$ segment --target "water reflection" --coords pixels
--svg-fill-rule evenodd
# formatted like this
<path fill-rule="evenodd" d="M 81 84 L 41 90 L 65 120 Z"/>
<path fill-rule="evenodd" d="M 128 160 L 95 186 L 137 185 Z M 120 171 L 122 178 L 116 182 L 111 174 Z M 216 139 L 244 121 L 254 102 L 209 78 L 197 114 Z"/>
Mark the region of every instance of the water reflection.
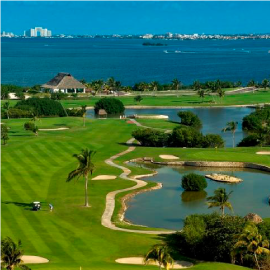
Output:
<path fill-rule="evenodd" d="M 205 200 L 207 196 L 207 192 L 203 190 L 204 191 L 186 191 L 182 192 L 181 197 L 183 203 L 198 202 L 205 201 Z"/>
<path fill-rule="evenodd" d="M 163 184 L 163 188 L 155 191 L 143 193 L 135 196 L 129 204 L 130 208 L 128 208 L 125 217 L 132 222 L 152 227 L 160 227 L 177 230 L 182 228 L 185 217 L 192 214 L 202 214 L 211 213 L 219 209 L 208 209 L 206 202 L 207 196 L 212 196 L 217 188 L 225 188 L 227 192 L 233 191 L 230 201 L 234 210 L 234 214 L 244 216 L 251 212 L 256 213 L 263 218 L 270 216 L 270 207 L 268 203 L 268 198 L 270 195 L 270 174 L 266 172 L 251 169 L 231 168 L 218 168 L 200 167 L 182 166 L 176 167 L 162 166 L 154 166 L 146 163 L 143 167 L 154 169 L 153 166 L 159 174 L 143 179 L 148 181 L 160 182 Z M 191 172 L 205 176 L 206 174 L 219 173 L 230 175 L 232 174 L 236 177 L 243 179 L 243 182 L 236 184 L 223 183 L 206 179 L 208 184 L 207 188 L 201 192 L 185 192 L 181 186 L 181 182 L 182 176 Z M 226 213 L 230 212 L 226 208 Z"/>

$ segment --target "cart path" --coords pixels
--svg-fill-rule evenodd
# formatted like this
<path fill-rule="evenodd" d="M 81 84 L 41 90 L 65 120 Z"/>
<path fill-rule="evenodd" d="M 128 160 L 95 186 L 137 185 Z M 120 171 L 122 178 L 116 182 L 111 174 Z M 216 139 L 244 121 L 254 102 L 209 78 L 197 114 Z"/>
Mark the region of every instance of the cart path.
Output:
<path fill-rule="evenodd" d="M 132 178 L 127 176 L 132 172 L 129 169 L 123 166 L 114 163 L 114 160 L 121 156 L 122 156 L 131 152 L 137 149 L 133 146 L 129 146 L 129 148 L 128 149 L 113 156 L 106 160 L 105 159 L 105 163 L 111 166 L 121 169 L 123 172 L 120 176 L 120 178 L 127 180 L 132 181 L 136 183 L 136 185 L 132 187 L 114 191 L 110 192 L 106 195 L 106 204 L 104 212 L 101 219 L 101 222 L 104 227 L 110 228 L 110 229 L 119 231 L 136 233 L 147 234 L 170 234 L 176 232 L 174 231 L 148 231 L 128 229 L 117 227 L 111 221 L 115 207 L 115 196 L 120 193 L 128 191 L 130 191 L 138 189 L 147 185 L 147 182 L 146 182 L 142 180 L 135 179 L 139 177 L 138 175 Z M 132 145 L 132 144 L 135 139 L 133 138 L 127 141 L 127 145 Z"/>

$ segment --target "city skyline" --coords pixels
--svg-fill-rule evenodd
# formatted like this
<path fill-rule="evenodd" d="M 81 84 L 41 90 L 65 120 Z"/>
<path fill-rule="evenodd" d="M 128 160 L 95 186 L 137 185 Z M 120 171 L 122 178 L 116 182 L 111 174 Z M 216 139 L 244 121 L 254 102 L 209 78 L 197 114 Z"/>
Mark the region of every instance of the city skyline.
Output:
<path fill-rule="evenodd" d="M 169 32 L 176 33 L 192 34 L 196 33 L 201 34 L 205 33 L 208 34 L 260 34 L 269 33 L 270 24 L 268 20 L 268 11 L 270 8 L 270 2 L 34 2 L 25 2 L 18 1 L 14 2 L 2 2 L 2 31 L 11 32 L 17 35 L 22 35 L 24 30 L 30 28 L 34 25 L 45 26 L 56 34 L 100 35 L 125 34 L 147 34 L 145 33 L 157 34 Z M 253 20 L 255 14 L 260 14 L 260 16 L 256 16 L 256 25 Z M 240 9 L 242 12 L 235 12 Z"/>

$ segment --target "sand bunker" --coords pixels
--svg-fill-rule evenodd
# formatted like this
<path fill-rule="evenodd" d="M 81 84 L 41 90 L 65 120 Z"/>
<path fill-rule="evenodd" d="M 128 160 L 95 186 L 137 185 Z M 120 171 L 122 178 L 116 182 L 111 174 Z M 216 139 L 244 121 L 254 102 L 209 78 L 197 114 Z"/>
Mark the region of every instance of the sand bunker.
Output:
<path fill-rule="evenodd" d="M 135 115 L 135 118 L 138 119 L 167 119 L 170 118 L 166 115 Z"/>
<path fill-rule="evenodd" d="M 256 154 L 263 155 L 270 155 L 270 151 L 258 151 L 260 152 L 256 152 Z"/>
<path fill-rule="evenodd" d="M 42 257 L 36 256 L 23 255 L 22 258 L 22 259 L 25 265 L 26 264 L 34 264 L 43 263 L 47 263 L 50 261 L 47 259 Z"/>
<path fill-rule="evenodd" d="M 116 176 L 114 175 L 101 175 L 97 176 L 91 180 L 111 180 L 116 179 Z"/>
<path fill-rule="evenodd" d="M 179 159 L 179 157 L 172 155 L 159 155 L 160 158 L 168 160 L 174 160 Z"/>
<path fill-rule="evenodd" d="M 62 130 L 66 130 L 70 128 L 40 128 L 39 131 L 53 131 Z"/>
<path fill-rule="evenodd" d="M 124 264 L 145 265 L 143 258 L 141 257 L 129 257 L 127 258 L 121 258 L 116 260 L 117 263 Z M 191 267 L 193 266 L 193 264 L 189 262 L 185 261 L 175 261 L 172 269 L 181 269 Z M 152 262 L 148 264 L 150 265 L 154 265 L 158 266 L 158 263 Z"/>

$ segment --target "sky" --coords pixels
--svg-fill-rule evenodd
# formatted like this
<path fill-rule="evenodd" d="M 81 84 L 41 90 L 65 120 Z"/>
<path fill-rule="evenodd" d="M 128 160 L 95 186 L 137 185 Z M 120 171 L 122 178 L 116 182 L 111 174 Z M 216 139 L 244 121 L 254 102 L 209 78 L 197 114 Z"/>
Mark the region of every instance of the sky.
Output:
<path fill-rule="evenodd" d="M 12 32 L 19 35 L 25 30 L 39 26 L 52 30 L 52 34 L 140 34 L 149 33 L 156 34 L 169 32 L 191 34 L 195 33 L 218 34 L 261 33 L 270 33 L 270 22 L 269 18 L 270 2 L 217 2 L 213 1 L 209 2 L 170 2 L 166 1 L 138 2 L 126 1 L 114 2 L 60 1 L 6 1 L 1 3 L 1 31 Z"/>

